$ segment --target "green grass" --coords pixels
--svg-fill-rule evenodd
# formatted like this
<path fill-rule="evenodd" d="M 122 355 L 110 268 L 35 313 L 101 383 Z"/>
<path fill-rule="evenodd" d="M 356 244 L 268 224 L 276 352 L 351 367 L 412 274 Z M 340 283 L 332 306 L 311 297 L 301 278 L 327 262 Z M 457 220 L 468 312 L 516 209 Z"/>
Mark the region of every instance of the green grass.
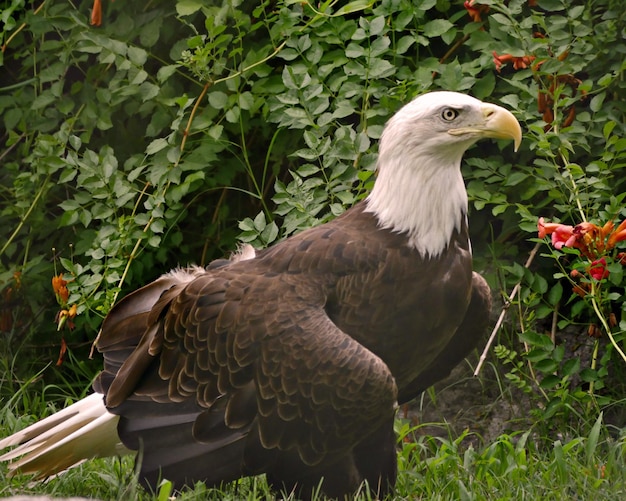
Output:
<path fill-rule="evenodd" d="M 463 446 L 465 434 L 453 439 L 445 439 L 426 436 L 405 445 L 399 455 L 402 472 L 399 478 L 399 495 L 414 499 L 445 500 L 459 499 L 463 500 L 486 499 L 490 500 L 585 499 L 623 499 L 626 495 L 626 437 L 599 439 L 603 431 L 602 422 L 598 420 L 587 437 L 577 437 L 564 442 L 556 440 L 546 446 L 546 440 L 532 441 L 532 431 L 511 435 L 502 435 L 492 442 L 477 449 Z"/>
<path fill-rule="evenodd" d="M 610 437 L 599 417 L 586 436 L 551 441 L 534 438 L 532 431 L 509 435 L 502 435 L 491 443 L 476 447 L 468 444 L 469 432 L 456 437 L 444 438 L 425 435 L 419 436 L 420 429 L 399 421 L 397 427 L 401 437 L 399 453 L 399 475 L 395 499 L 454 500 L 529 500 L 545 499 L 556 500 L 588 499 L 596 501 L 626 499 L 626 434 Z M 0 469 L 0 497 L 18 494 L 31 494 L 57 496 L 81 496 L 104 500 L 166 501 L 171 494 L 167 483 L 155 494 L 146 493 L 137 483 L 133 470 L 132 458 L 126 457 L 121 459 L 91 460 L 45 483 L 33 483 L 26 477 L 7 478 L 5 464 Z M 181 500 L 244 500 L 272 499 L 262 476 L 231 484 L 220 490 L 206 488 L 201 484 L 179 496 Z M 6 406 L 0 415 L 4 429 L 0 428 L 0 433 L 4 434 L 17 423 L 12 413 Z M 356 496 L 360 500 L 367 500 L 367 495 Z"/>
<path fill-rule="evenodd" d="M 452 426 L 429 423 L 413 426 L 406 420 L 397 419 L 399 473 L 395 499 L 440 501 L 447 500 L 590 500 L 594 501 L 626 499 L 626 428 L 609 427 L 590 411 L 591 418 L 565 426 L 556 422 L 528 424 L 528 419 L 519 422 L 528 429 L 501 435 L 487 443 L 471 431 L 454 432 Z M 32 482 L 28 476 L 7 477 L 7 464 L 0 464 L 0 498 L 18 494 L 45 495 L 57 497 L 79 496 L 102 500 L 167 501 L 173 493 L 166 483 L 155 493 L 148 493 L 139 486 L 133 470 L 133 457 L 90 460 L 47 482 Z M 63 380 L 56 384 L 47 384 L 37 375 L 27 379 L 18 377 L 15 371 L 18 357 L 13 357 L 11 363 L 0 357 L 3 375 L 0 379 L 0 438 L 8 435 L 82 397 L 85 385 L 71 384 Z M 200 484 L 178 496 L 179 500 L 256 500 L 273 499 L 263 477 L 243 479 L 219 489 L 208 489 Z M 370 499 L 365 493 L 355 497 L 361 501 Z M 437 398 L 432 389 L 428 392 L 429 398 Z M 500 398 L 508 398 L 503 392 Z"/>

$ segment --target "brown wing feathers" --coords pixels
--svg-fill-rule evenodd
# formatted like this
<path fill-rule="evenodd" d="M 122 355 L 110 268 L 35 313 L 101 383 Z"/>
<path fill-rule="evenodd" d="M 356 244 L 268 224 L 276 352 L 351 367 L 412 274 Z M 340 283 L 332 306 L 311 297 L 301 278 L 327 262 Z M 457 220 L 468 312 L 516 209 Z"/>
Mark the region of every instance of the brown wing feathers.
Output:
<path fill-rule="evenodd" d="M 356 446 L 384 424 L 391 428 L 397 394 L 396 383 L 388 367 L 396 367 L 403 382 L 401 397 L 408 382 L 425 369 L 420 365 L 447 337 L 441 326 L 453 332 L 458 325 L 450 317 L 442 325 L 434 311 L 416 311 L 412 286 L 424 287 L 414 265 L 424 258 L 404 247 L 403 236 L 377 228 L 374 218 L 359 205 L 331 224 L 303 233 L 259 254 L 252 260 L 178 272 L 135 293 L 113 310 L 104 328 L 100 347 L 113 370 L 119 362 L 111 348 L 137 343 L 108 388 L 107 403 L 111 411 L 121 415 L 120 435 L 128 447 L 143 444 L 142 478 L 152 481 L 160 474 L 181 484 L 196 480 L 217 483 L 246 474 L 264 472 L 282 486 L 319 482 L 320 472 L 329 475 L 333 467 L 351 472 L 355 479 L 367 478 L 357 465 Z M 421 322 L 423 331 L 421 356 L 406 357 L 401 348 L 402 338 L 386 337 L 386 331 L 411 331 Z M 428 285 L 435 298 L 449 289 L 445 279 Z M 465 310 L 468 298 L 462 293 L 447 306 Z M 378 469 L 392 474 L 396 465 L 390 455 Z M 443 257 L 440 264 L 428 263 L 444 275 L 451 267 Z M 465 265 L 470 255 L 462 253 L 451 262 Z M 135 311 L 127 302 L 139 301 L 143 306 Z M 382 430 L 371 436 L 393 437 Z M 390 449 L 380 442 L 370 447 Z M 197 462 L 206 463 L 210 468 L 197 468 Z M 155 301 L 149 312 L 145 304 Z M 388 305 L 395 304 L 391 316 Z"/>
<path fill-rule="evenodd" d="M 163 293 L 180 283 L 172 275 L 168 274 L 130 294 L 114 307 L 104 321 L 102 329 L 103 334 L 98 337 L 98 350 L 107 354 L 104 358 L 104 369 L 94 384 L 96 391 L 107 393 L 111 384 L 125 362 L 128 368 L 132 363 L 129 359 L 144 356 L 145 350 L 136 349 L 140 343 L 147 343 L 151 336 L 146 336 L 146 329 L 149 323 L 148 318 L 155 313 L 156 304 Z M 128 382 L 124 396 L 128 395 L 136 383 L 136 379 Z M 120 376 L 116 384 L 120 384 L 126 377 Z M 134 373 L 141 374 L 142 368 L 137 368 Z M 147 366 L 144 359 L 141 366 L 144 370 Z"/>
<path fill-rule="evenodd" d="M 213 484 L 227 479 L 202 470 L 201 477 L 194 477 L 189 467 L 194 460 L 216 465 L 231 454 L 237 460 L 228 468 L 233 478 L 247 472 L 285 470 L 284 462 L 306 466 L 339 461 L 363 438 L 364 430 L 374 429 L 392 417 L 397 395 L 393 378 L 382 360 L 337 328 L 326 315 L 324 287 L 300 280 L 295 275 L 307 270 L 306 256 L 295 254 L 288 247 L 282 254 L 272 249 L 272 270 L 266 269 L 266 261 L 221 265 L 161 284 L 162 292 L 148 315 L 142 312 L 134 317 L 141 327 L 132 324 L 124 313 L 133 309 L 120 302 L 120 320 L 113 311 L 104 330 L 102 348 L 106 359 L 113 339 L 127 339 L 118 329 L 144 330 L 144 334 L 108 389 L 107 403 L 111 411 L 121 415 L 120 436 L 130 446 L 144 445 L 142 475 L 149 480 L 157 475 L 152 466 L 159 464 L 163 475 L 180 483 L 201 479 Z M 297 244 L 302 253 L 319 253 L 316 236 Z M 156 296 L 149 288 L 135 297 Z M 278 278 L 275 268 L 288 273 Z M 340 256 L 334 249 L 333 262 Z M 198 441 L 203 447 L 191 446 Z M 328 258 L 322 266 L 328 268 Z M 214 471 L 225 471 L 223 466 Z"/>
<path fill-rule="evenodd" d="M 503 109 L 456 93 L 436 92 L 421 96 L 403 108 L 386 126 L 379 146 L 378 177 L 368 198 L 329 223 L 307 230 L 261 252 L 246 246 L 233 260 L 217 260 L 205 269 L 196 267 L 171 272 L 123 299 L 107 316 L 97 345 L 105 359 L 104 370 L 93 386 L 105 395 L 106 409 L 97 394 L 76 404 L 72 411 L 101 424 L 94 431 L 86 425 L 76 436 L 85 449 L 109 436 L 116 422 L 119 437 L 129 449 L 139 450 L 140 481 L 154 488 L 161 477 L 174 481 L 178 487 L 200 480 L 214 485 L 246 475 L 265 473 L 273 489 L 295 490 L 306 499 L 323 478 L 322 492 L 335 498 L 352 494 L 365 479 L 375 497 L 391 492 L 397 475 L 393 421 L 397 400 L 405 401 L 447 373 L 475 345 L 487 321 L 490 291 L 482 278 L 473 273 L 466 220 L 467 199 L 459 163 L 464 150 L 483 137 L 512 138 L 518 146 L 522 130 L 512 114 Z M 68 429 L 55 422 L 63 430 L 42 441 L 42 456 L 28 457 L 29 437 L 48 429 L 48 423 L 0 441 L 3 446 L 23 443 L 24 464 L 51 462 L 45 473 L 57 473 L 54 464 L 74 463 L 86 456 L 64 457 L 71 447 L 56 449 L 54 440 Z M 117 450 L 117 436 L 107 444 Z M 450 105 L 457 113 L 448 121 Z"/>

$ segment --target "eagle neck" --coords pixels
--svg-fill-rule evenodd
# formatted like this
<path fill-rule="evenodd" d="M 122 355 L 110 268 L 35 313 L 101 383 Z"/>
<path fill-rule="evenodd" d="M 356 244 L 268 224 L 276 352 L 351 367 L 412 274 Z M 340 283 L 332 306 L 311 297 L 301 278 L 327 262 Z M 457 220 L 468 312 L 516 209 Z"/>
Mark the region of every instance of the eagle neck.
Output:
<path fill-rule="evenodd" d="M 430 161 L 408 162 L 400 155 L 379 161 L 379 173 L 373 189 L 367 200 L 366 211 L 374 213 L 380 227 L 406 234 L 408 238 L 408 245 L 425 257 L 437 259 L 449 245 L 455 232 L 460 232 L 467 227 L 467 195 L 460 169 L 461 155 L 447 158 L 448 163 Z"/>

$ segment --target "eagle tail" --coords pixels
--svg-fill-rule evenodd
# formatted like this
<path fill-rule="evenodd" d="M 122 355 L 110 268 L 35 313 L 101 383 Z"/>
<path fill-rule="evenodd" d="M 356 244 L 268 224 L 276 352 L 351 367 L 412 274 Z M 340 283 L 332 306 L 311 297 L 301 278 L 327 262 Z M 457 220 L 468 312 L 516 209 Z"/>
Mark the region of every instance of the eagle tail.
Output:
<path fill-rule="evenodd" d="M 117 432 L 117 424 L 119 417 L 108 412 L 104 404 L 102 394 L 95 393 L 70 406 L 0 441 L 0 450 L 12 446 L 19 446 L 0 457 L 0 461 L 11 461 L 8 474 L 13 475 L 18 473 L 35 475 L 35 479 L 42 479 L 57 474 L 90 458 L 114 456 L 130 452 L 122 445 Z"/>

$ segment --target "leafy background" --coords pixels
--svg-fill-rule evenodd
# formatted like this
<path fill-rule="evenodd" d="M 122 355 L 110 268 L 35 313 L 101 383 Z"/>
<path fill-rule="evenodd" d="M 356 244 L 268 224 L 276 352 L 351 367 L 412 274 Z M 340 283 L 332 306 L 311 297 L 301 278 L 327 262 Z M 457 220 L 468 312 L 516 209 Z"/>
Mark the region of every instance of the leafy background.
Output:
<path fill-rule="evenodd" d="M 482 143 L 468 152 L 463 169 L 470 199 L 475 262 L 509 311 L 489 359 L 505 373 L 506 384 L 528 394 L 537 424 L 550 417 L 553 426 L 576 422 L 592 427 L 601 411 L 610 412 L 614 424 L 623 426 L 624 364 L 605 333 L 589 338 L 590 327 L 611 319 L 611 336 L 623 348 L 626 325 L 622 263 L 613 254 L 597 312 L 588 298 L 573 294 L 568 272 L 582 257 L 573 252 L 557 251 L 536 236 L 538 217 L 573 225 L 585 220 L 600 224 L 625 220 L 625 14 L 620 0 L 524 0 L 467 2 L 439 0 L 271 1 L 103 1 L 101 25 L 90 25 L 92 2 L 9 0 L 1 13 L 0 128 L 0 339 L 3 369 L 0 397 L 17 412 L 30 412 L 36 405 L 82 394 L 101 363 L 88 355 L 103 318 L 117 298 L 178 265 L 203 264 L 230 253 L 243 241 L 261 247 L 336 216 L 367 193 L 374 179 L 377 143 L 386 120 L 403 104 L 422 92 L 439 89 L 465 92 L 511 109 L 523 125 L 524 141 L 518 154 L 508 144 Z M 61 274 L 68 292 L 53 290 L 50 279 Z M 519 281 L 519 294 L 506 301 Z"/>

